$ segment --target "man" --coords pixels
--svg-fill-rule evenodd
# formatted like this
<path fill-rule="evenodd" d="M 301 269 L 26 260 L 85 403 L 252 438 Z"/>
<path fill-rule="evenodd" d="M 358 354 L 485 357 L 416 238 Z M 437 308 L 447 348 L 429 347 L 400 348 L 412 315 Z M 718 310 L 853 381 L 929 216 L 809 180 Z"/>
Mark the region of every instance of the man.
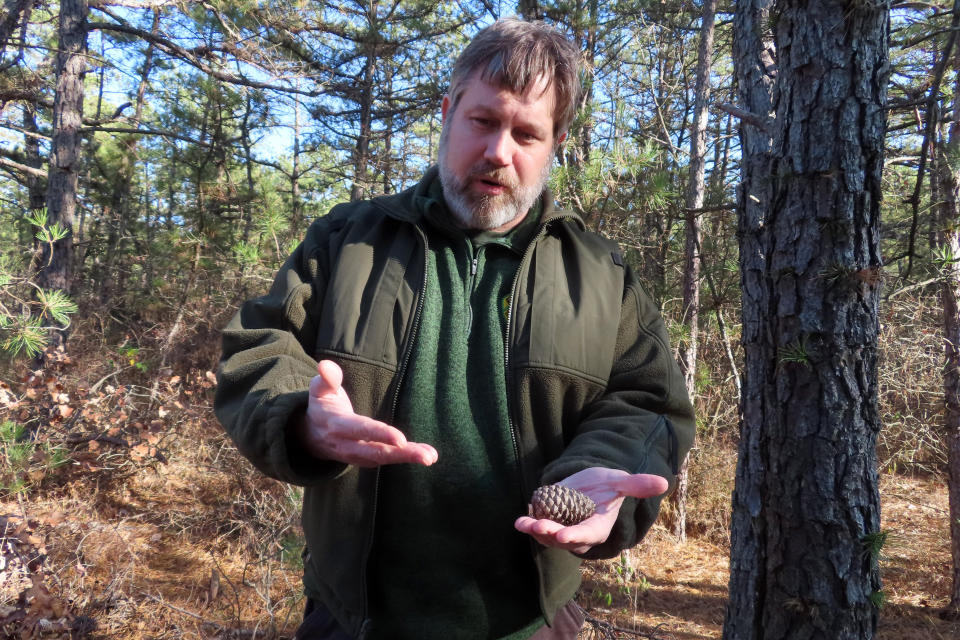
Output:
<path fill-rule="evenodd" d="M 661 498 L 693 440 L 693 414 L 659 314 L 622 261 L 616 245 L 586 231 L 577 215 L 555 209 L 546 185 L 552 156 L 565 138 L 579 97 L 579 53 L 550 26 L 502 19 L 477 35 L 458 60 L 442 104 L 443 124 L 438 167 L 404 193 L 339 206 L 313 224 L 266 296 L 246 303 L 225 331 L 216 412 L 242 453 L 267 475 L 304 486 L 305 576 L 308 612 L 297 638 L 575 638 L 584 616 L 572 599 L 578 587 L 580 557 L 609 557 L 636 543 L 655 520 Z M 597 502 L 597 513 L 580 524 L 567 527 L 522 515 L 535 487 L 556 481 L 583 490 Z"/>

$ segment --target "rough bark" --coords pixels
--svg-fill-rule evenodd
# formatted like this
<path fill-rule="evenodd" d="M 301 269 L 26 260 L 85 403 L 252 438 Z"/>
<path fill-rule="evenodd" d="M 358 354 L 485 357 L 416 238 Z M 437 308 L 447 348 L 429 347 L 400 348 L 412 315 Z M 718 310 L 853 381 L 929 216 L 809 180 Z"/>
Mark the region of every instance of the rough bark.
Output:
<path fill-rule="evenodd" d="M 944 373 L 943 384 L 945 404 L 945 433 L 947 438 L 949 478 L 948 485 L 952 564 L 952 581 L 951 598 L 943 614 L 945 618 L 960 619 L 960 263 L 953 261 L 943 265 L 941 294 L 944 334 Z M 939 205 L 937 244 L 947 255 L 960 256 L 960 166 L 956 163 L 960 148 L 960 87 L 959 76 L 954 91 L 954 100 L 948 140 L 938 160 L 938 174 L 941 197 Z"/>
<path fill-rule="evenodd" d="M 0 16 L 0 69 L 4 69 L 13 64 L 13 61 L 8 63 L 3 60 L 8 41 L 13 33 L 23 22 L 22 17 L 25 18 L 24 14 L 29 14 L 33 5 L 34 0 L 5 0 L 3 8 L 3 12 Z"/>
<path fill-rule="evenodd" d="M 294 107 L 293 148 L 292 167 L 289 175 L 291 190 L 291 222 L 290 226 L 293 237 L 300 237 L 300 230 L 304 227 L 299 179 L 301 175 L 300 160 L 301 152 L 300 139 L 301 135 L 300 112 L 300 100 L 296 99 Z"/>
<path fill-rule="evenodd" d="M 373 130 L 373 115 L 375 95 L 374 74 L 377 58 L 375 46 L 366 45 L 371 48 L 364 52 L 364 68 L 360 79 L 358 107 L 359 111 L 359 132 L 353 153 L 354 177 L 351 193 L 351 202 L 370 196 L 369 172 L 370 156 L 370 146 Z M 371 2 L 368 9 L 367 16 L 369 27 L 369 37 L 371 41 L 379 40 L 377 6 L 377 2 Z"/>
<path fill-rule="evenodd" d="M 83 76 L 86 66 L 85 62 L 88 6 L 85 0 L 62 0 L 59 4 L 58 50 L 51 146 L 46 201 L 48 221 L 51 225 L 58 223 L 69 232 L 66 237 L 42 249 L 38 284 L 45 289 L 57 289 L 69 293 L 72 283 L 73 238 L 72 233 L 77 205 L 77 190 L 81 142 L 81 131 L 83 104 Z"/>
<path fill-rule="evenodd" d="M 813 638 L 862 639 L 874 636 L 880 585 L 873 545 L 881 540 L 875 447 L 880 421 L 876 405 L 878 312 L 880 280 L 879 215 L 884 136 L 889 18 L 885 4 L 826 1 L 776 3 L 777 16 L 768 16 L 769 3 L 753 0 L 736 3 L 734 59 L 742 108 L 762 116 L 775 109 L 771 139 L 751 124 L 741 124 L 743 176 L 738 203 L 745 368 L 740 446 L 732 515 L 730 595 L 723 636 L 735 640 Z M 775 30 L 775 54 L 763 37 L 768 24 Z"/>
<path fill-rule="evenodd" d="M 708 119 L 707 107 L 710 93 L 711 56 L 713 51 L 714 23 L 716 0 L 704 0 L 701 17 L 701 34 L 695 78 L 695 96 L 694 111 L 690 137 L 690 160 L 686 195 L 685 264 L 683 274 L 683 312 L 681 321 L 685 329 L 685 338 L 680 342 L 679 359 L 688 393 L 693 400 L 696 395 L 697 346 L 699 331 L 699 324 L 701 260 L 700 251 L 702 214 L 699 210 L 704 206 L 706 134 Z M 686 506 L 689 480 L 688 475 L 688 459 L 685 459 L 678 474 L 677 487 L 672 497 L 674 512 L 673 533 L 682 542 L 686 542 Z"/>
<path fill-rule="evenodd" d="M 22 122 L 25 133 L 23 141 L 26 160 L 26 164 L 38 172 L 26 175 L 26 184 L 29 196 L 29 209 L 34 210 L 43 209 L 45 202 L 45 176 L 37 175 L 41 169 L 42 165 L 39 141 L 40 130 L 36 120 L 36 108 L 34 104 L 27 103 L 22 106 Z"/>

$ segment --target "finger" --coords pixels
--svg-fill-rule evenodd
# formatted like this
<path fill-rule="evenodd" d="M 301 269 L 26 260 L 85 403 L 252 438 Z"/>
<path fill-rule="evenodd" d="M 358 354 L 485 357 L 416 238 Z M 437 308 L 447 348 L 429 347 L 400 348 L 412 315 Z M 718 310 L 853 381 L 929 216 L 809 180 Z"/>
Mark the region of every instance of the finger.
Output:
<path fill-rule="evenodd" d="M 591 522 L 591 518 L 577 525 L 567 527 L 555 533 L 555 538 L 558 543 L 566 545 L 586 545 L 591 546 L 604 542 L 609 533 L 610 526 L 599 522 Z"/>
<path fill-rule="evenodd" d="M 547 519 L 537 519 L 527 516 L 522 516 L 515 521 L 515 528 L 524 533 L 536 536 L 551 536 L 564 528 L 563 525 Z"/>
<path fill-rule="evenodd" d="M 539 524 L 542 522 L 562 528 L 556 523 L 544 520 L 540 520 L 527 516 L 521 516 L 515 521 L 514 526 L 517 531 L 524 533 L 533 537 L 539 542 L 545 546 L 555 546 L 556 542 L 550 533 L 546 533 L 544 525 Z M 547 527 L 546 530 L 558 530 L 554 527 Z"/>
<path fill-rule="evenodd" d="M 635 474 L 623 476 L 616 481 L 616 489 L 621 495 L 639 498 L 644 498 L 658 496 L 663 494 L 669 489 L 669 482 L 664 478 L 659 476 L 648 474 Z"/>
<path fill-rule="evenodd" d="M 347 441 L 340 443 L 339 449 L 343 460 L 358 466 L 371 467 L 392 464 L 400 464 L 409 463 L 430 466 L 437 458 L 425 455 L 421 448 L 408 446 L 400 447 L 391 446 L 380 443 Z"/>
<path fill-rule="evenodd" d="M 410 454 L 417 457 L 415 461 L 426 466 L 429 466 L 437 462 L 439 457 L 437 450 L 429 444 L 421 443 L 407 443 L 407 449 L 410 450 Z"/>
<path fill-rule="evenodd" d="M 537 542 L 543 546 L 564 549 L 576 553 L 583 553 L 589 550 L 593 545 L 588 543 L 584 543 L 577 541 L 571 543 L 563 542 L 559 534 L 543 533 L 538 532 L 542 529 L 553 530 L 556 523 L 544 520 L 539 521 L 530 517 L 524 516 L 517 519 L 514 525 L 517 530 L 534 538 Z M 539 524 L 541 522 L 549 524 L 545 526 Z M 561 526 L 558 532 L 565 529 Z"/>
<path fill-rule="evenodd" d="M 385 423 L 355 414 L 336 416 L 328 418 L 327 426 L 331 436 L 346 441 L 361 441 L 398 447 L 402 447 L 408 444 L 405 436 L 402 431 Z"/>

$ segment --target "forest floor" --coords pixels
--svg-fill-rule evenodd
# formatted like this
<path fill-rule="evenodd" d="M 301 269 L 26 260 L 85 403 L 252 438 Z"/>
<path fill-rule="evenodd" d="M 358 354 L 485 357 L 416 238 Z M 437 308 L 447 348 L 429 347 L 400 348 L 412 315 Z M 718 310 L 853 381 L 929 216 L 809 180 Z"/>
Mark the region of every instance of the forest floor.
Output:
<path fill-rule="evenodd" d="M 587 565 L 580 601 L 593 617 L 612 623 L 623 629 L 640 632 L 642 637 L 684 640 L 702 638 L 720 638 L 725 611 L 729 573 L 728 547 L 701 535 L 688 536 L 686 544 L 678 544 L 673 535 L 657 524 L 644 541 L 629 553 L 626 559 Z M 886 601 L 881 610 L 877 638 L 881 640 L 952 640 L 960 637 L 960 623 L 944 621 L 937 614 L 948 603 L 951 578 L 947 492 L 944 479 L 902 476 L 888 473 L 881 476 L 882 529 L 889 533 L 881 555 L 881 571 Z M 620 637 L 637 637 L 623 632 Z M 596 637 L 584 632 L 582 638 Z"/>
<path fill-rule="evenodd" d="M 211 416 L 212 374 L 204 370 L 119 384 L 124 375 L 95 373 L 64 358 L 53 370 L 0 382 L 0 611 L 0 638 L 178 639 L 183 638 L 290 638 L 301 614 L 298 491 L 265 479 L 240 457 Z M 691 475 L 702 480 L 691 496 L 689 539 L 681 545 L 658 523 L 642 543 L 615 560 L 586 563 L 579 601 L 595 621 L 582 632 L 582 638 L 720 638 L 729 576 L 725 522 L 733 479 L 734 448 L 717 440 L 709 456 L 694 457 Z M 937 612 L 947 603 L 951 569 L 946 488 L 942 476 L 885 473 L 881 482 L 883 528 L 889 534 L 880 559 L 887 603 L 881 608 L 879 639 L 959 638 L 960 624 L 941 621 Z M 110 367 L 136 374 L 136 354 L 128 353 Z M 25 424 L 37 430 L 33 439 L 14 438 L 13 424 Z"/>

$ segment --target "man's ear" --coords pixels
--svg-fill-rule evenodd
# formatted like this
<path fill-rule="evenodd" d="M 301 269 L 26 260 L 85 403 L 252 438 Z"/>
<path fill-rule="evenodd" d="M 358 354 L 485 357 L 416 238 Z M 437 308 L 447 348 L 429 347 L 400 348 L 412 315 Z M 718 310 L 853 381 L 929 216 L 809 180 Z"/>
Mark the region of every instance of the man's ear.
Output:
<path fill-rule="evenodd" d="M 442 120 L 442 124 L 445 124 L 448 111 L 451 103 L 449 95 L 444 95 L 441 105 Z"/>
<path fill-rule="evenodd" d="M 567 138 L 567 132 L 563 132 L 557 139 L 555 144 L 555 148 L 558 149 L 563 145 Z"/>

